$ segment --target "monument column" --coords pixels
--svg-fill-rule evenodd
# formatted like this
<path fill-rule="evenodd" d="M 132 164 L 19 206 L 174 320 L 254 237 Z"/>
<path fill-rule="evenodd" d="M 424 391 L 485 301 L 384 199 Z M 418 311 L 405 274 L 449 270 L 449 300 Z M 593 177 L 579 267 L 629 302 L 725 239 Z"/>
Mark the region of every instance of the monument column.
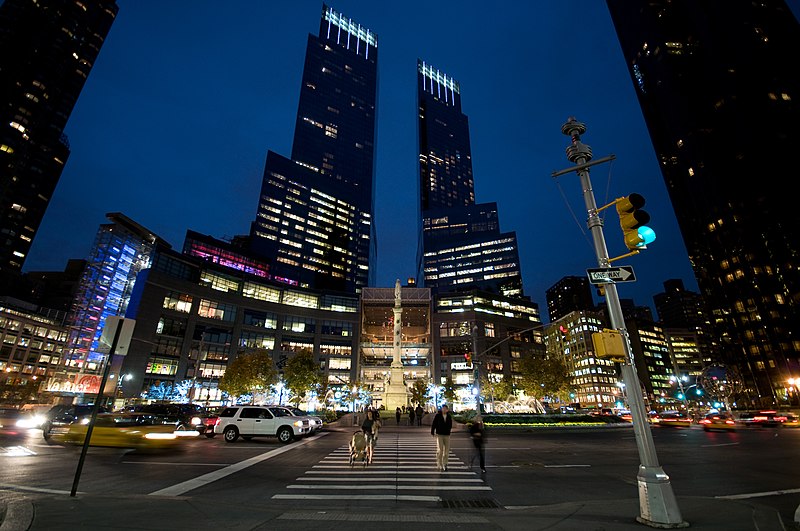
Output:
<path fill-rule="evenodd" d="M 383 401 L 387 410 L 393 411 L 398 407 L 408 406 L 409 394 L 403 379 L 403 369 L 401 353 L 402 343 L 402 304 L 401 299 L 402 292 L 399 278 L 395 285 L 395 303 L 393 309 L 394 320 L 393 337 L 393 353 L 388 380 L 386 383 L 384 397 Z"/>

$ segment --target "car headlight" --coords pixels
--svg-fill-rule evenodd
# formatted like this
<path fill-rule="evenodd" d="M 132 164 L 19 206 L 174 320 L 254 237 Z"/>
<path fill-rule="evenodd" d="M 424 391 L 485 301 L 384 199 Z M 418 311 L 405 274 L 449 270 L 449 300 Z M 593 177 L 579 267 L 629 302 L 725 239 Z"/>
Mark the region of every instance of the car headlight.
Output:
<path fill-rule="evenodd" d="M 89 424 L 91 419 L 87 417 L 80 419 L 80 424 L 85 425 Z"/>
<path fill-rule="evenodd" d="M 190 422 L 191 422 L 192 425 L 198 425 L 202 424 L 202 419 L 199 417 L 192 417 Z"/>
<path fill-rule="evenodd" d="M 303 426 L 303 422 L 301 421 L 296 421 L 292 424 L 297 427 L 301 427 Z"/>

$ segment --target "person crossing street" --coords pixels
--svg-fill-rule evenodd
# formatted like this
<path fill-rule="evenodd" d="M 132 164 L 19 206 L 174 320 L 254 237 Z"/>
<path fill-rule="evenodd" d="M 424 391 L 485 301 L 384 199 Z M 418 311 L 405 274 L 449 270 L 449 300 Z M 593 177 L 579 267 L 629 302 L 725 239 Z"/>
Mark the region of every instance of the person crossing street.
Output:
<path fill-rule="evenodd" d="M 434 418 L 431 427 L 431 434 L 436 437 L 437 447 L 436 455 L 437 469 L 440 471 L 446 471 L 448 463 L 450 440 L 450 436 L 452 428 L 452 415 L 449 414 L 448 406 L 444 404 Z"/>

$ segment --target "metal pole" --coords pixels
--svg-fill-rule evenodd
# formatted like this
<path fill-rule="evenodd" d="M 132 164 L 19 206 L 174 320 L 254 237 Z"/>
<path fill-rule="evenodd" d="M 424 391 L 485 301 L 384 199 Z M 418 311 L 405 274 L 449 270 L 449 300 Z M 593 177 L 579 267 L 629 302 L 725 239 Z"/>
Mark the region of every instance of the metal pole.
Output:
<path fill-rule="evenodd" d="M 476 414 L 481 414 L 482 412 L 480 392 L 481 392 L 479 378 L 478 344 L 478 331 L 477 320 L 476 323 L 473 327 L 472 331 L 473 341 L 472 363 L 473 365 L 473 377 L 474 381 L 473 386 L 476 392 Z"/>
<path fill-rule="evenodd" d="M 640 463 L 638 476 L 640 515 L 636 518 L 639 522 L 652 527 L 669 528 L 688 527 L 688 523 L 683 521 L 668 476 L 659 465 L 656 452 L 647 418 L 639 380 L 635 368 L 633 354 L 628 333 L 626 329 L 616 285 L 611 283 L 605 285 L 605 293 L 611 326 L 622 333 L 626 354 L 626 363 L 622 364 L 622 373 L 626 388 L 632 416 L 633 427 L 640 458 Z M 586 132 L 586 126 L 571 117 L 562 127 L 562 133 L 570 137 L 573 142 L 566 149 L 567 158 L 577 166 L 585 204 L 588 215 L 587 225 L 592 235 L 597 262 L 600 267 L 608 267 L 610 262 L 603 231 L 603 222 L 599 217 L 586 163 L 592 159 L 592 152 L 590 147 L 582 143 L 580 135 Z"/>
<path fill-rule="evenodd" d="M 76 495 L 81 473 L 90 442 L 91 437 L 93 430 L 99 411 L 99 407 L 103 397 L 103 391 L 109 375 L 112 360 L 116 350 L 123 326 L 124 320 L 120 320 L 116 329 L 107 359 L 97 396 L 94 403 L 93 407 L 91 420 L 87 426 L 87 431 L 80 456 L 73 483 L 70 496 L 75 497 Z"/>

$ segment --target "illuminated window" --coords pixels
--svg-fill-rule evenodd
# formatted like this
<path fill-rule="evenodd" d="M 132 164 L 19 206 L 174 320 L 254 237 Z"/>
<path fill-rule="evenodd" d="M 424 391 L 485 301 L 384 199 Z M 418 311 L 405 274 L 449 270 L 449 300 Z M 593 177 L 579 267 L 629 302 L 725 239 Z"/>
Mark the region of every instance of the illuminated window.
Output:
<path fill-rule="evenodd" d="M 319 297 L 317 296 L 305 293 L 288 290 L 283 295 L 283 303 L 288 305 L 311 308 L 318 308 L 319 304 Z"/>
<path fill-rule="evenodd" d="M 286 316 L 282 326 L 282 330 L 287 331 L 303 333 L 313 333 L 315 328 L 315 320 L 310 318 L 295 316 Z"/>
<path fill-rule="evenodd" d="M 172 292 L 168 292 L 164 299 L 162 307 L 168 309 L 190 314 L 192 305 L 192 297 L 189 295 Z"/>
<path fill-rule="evenodd" d="M 269 302 L 280 302 L 281 290 L 274 288 L 251 282 L 245 282 L 243 287 L 242 294 L 243 296 Z"/>
<path fill-rule="evenodd" d="M 230 322 L 235 320 L 236 310 L 235 306 L 229 305 L 215 301 L 201 299 L 198 311 L 198 315 L 205 318 L 216 319 Z"/>

